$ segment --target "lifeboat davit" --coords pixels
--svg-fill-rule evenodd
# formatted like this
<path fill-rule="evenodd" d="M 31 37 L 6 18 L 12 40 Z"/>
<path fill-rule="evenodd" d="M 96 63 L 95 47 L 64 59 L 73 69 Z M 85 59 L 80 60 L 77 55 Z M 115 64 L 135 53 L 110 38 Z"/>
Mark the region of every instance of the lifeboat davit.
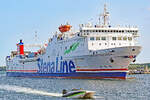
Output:
<path fill-rule="evenodd" d="M 70 30 L 72 26 L 70 25 L 61 25 L 59 28 L 59 30 L 61 33 L 66 32 Z"/>

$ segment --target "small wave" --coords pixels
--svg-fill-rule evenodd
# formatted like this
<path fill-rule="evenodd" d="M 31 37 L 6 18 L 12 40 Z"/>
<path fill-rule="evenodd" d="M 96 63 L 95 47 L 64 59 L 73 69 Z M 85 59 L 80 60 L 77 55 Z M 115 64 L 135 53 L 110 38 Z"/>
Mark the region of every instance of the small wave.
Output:
<path fill-rule="evenodd" d="M 104 99 L 104 97 L 100 96 L 94 96 L 94 99 Z"/>
<path fill-rule="evenodd" d="M 13 91 L 21 93 L 34 94 L 42 95 L 49 96 L 60 97 L 63 95 L 60 93 L 51 93 L 44 91 L 37 90 L 30 88 L 17 86 L 11 85 L 0 85 L 0 89 L 9 91 Z"/>

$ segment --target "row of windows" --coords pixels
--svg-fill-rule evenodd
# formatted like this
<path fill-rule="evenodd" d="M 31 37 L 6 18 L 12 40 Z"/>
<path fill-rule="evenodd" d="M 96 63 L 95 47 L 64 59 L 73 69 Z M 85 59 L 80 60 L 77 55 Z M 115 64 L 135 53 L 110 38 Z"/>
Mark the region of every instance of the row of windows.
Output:
<path fill-rule="evenodd" d="M 132 37 L 128 37 L 124 36 L 126 37 L 112 37 L 112 40 L 127 40 L 132 41 Z M 90 40 L 93 40 L 91 41 L 96 40 L 106 40 L 106 37 L 90 37 Z"/>
<path fill-rule="evenodd" d="M 80 32 L 116 32 L 114 33 L 118 32 L 120 33 L 129 32 L 139 32 L 136 30 L 80 30 Z"/>
<path fill-rule="evenodd" d="M 111 43 L 111 45 L 116 45 L 116 43 Z M 94 46 L 94 43 L 92 43 L 92 46 Z M 98 43 L 100 44 L 98 45 L 102 45 L 102 43 Z M 103 43 L 105 45 L 107 45 L 107 43 Z M 121 43 L 118 44 L 121 45 Z M 130 44 L 131 46 L 131 43 Z"/>

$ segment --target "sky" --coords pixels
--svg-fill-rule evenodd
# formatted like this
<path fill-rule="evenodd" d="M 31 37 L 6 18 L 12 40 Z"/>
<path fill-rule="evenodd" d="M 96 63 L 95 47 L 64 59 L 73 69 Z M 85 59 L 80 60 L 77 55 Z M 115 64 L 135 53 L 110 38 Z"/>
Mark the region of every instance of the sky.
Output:
<path fill-rule="evenodd" d="M 89 22 L 89 21 L 94 22 L 98 21 L 98 15 L 103 12 L 103 7 L 106 2 L 108 9 L 110 13 L 110 23 L 113 25 L 136 25 L 138 26 L 140 35 L 139 42 L 142 47 L 142 51 L 138 57 L 136 63 L 145 63 L 150 62 L 150 6 L 150 0 L 0 0 L 0 66 L 5 64 L 5 57 L 11 54 L 10 53 L 10 52 L 16 50 L 16 43 L 18 43 L 19 39 L 23 39 L 23 40 L 25 44 L 42 43 L 46 43 L 49 37 L 50 37 L 57 31 L 59 26 L 62 24 L 66 24 L 66 22 L 67 22 L 72 25 L 74 30 L 78 30 L 79 23 L 80 24 L 81 24 Z M 37 37 L 35 40 L 35 31 L 37 31 Z"/>

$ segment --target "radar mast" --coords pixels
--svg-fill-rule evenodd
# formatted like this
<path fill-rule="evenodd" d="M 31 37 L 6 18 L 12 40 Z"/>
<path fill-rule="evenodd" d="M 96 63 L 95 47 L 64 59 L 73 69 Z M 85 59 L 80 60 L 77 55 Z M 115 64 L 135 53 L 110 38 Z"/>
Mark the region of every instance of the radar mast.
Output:
<path fill-rule="evenodd" d="M 101 15 L 103 18 L 103 26 L 108 26 L 109 22 L 108 23 L 109 17 L 109 12 L 107 10 L 107 6 L 108 5 L 104 4 L 104 11 L 102 15 Z"/>

